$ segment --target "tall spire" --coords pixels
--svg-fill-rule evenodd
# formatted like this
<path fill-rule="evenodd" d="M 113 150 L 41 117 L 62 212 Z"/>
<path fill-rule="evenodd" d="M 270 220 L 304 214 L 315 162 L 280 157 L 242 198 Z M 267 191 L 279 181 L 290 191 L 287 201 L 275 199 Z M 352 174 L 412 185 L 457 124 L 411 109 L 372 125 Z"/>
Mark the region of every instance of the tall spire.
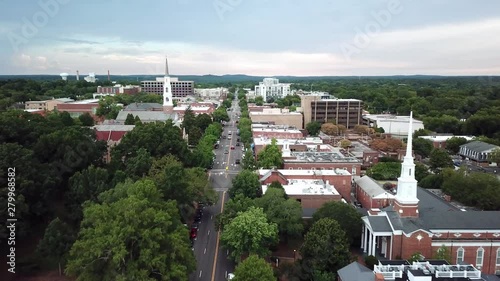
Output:
<path fill-rule="evenodd" d="M 407 142 L 406 153 L 405 157 L 413 157 L 412 150 L 412 139 L 413 131 L 412 126 L 413 125 L 412 110 L 410 113 L 409 123 L 408 132 Z"/>
<path fill-rule="evenodd" d="M 167 55 L 165 59 L 166 61 L 165 76 L 169 76 L 168 64 L 168 60 Z"/>

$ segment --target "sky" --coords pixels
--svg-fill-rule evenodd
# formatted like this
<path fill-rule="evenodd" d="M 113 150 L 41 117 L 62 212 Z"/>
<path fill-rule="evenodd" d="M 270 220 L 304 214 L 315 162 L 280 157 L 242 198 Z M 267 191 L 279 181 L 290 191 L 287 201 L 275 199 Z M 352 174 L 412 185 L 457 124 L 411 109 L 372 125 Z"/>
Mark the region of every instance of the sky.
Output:
<path fill-rule="evenodd" d="M 288 0 L 66 0 L 0 0 L 0 75 L 19 74 L 58 74 L 64 72 L 74 75 L 78 69 L 82 76 L 92 72 L 102 76 L 109 70 L 112 75 L 142 74 L 151 75 L 164 73 L 164 58 L 168 56 L 170 73 L 174 75 L 241 74 L 264 76 L 292 75 L 297 76 L 434 75 L 500 75 L 500 0 L 318 0 L 310 1 Z"/>

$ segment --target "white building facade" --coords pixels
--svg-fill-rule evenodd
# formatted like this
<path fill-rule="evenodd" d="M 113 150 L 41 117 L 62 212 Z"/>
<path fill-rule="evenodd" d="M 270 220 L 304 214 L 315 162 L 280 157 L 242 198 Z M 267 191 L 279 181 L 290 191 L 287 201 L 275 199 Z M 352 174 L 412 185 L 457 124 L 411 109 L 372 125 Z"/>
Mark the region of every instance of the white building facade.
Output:
<path fill-rule="evenodd" d="M 286 83 L 279 83 L 279 79 L 273 78 L 264 78 L 263 81 L 258 83 L 260 84 L 255 86 L 255 96 L 262 96 L 265 102 L 269 98 L 279 99 L 285 97 L 291 93 L 290 86 L 292 84 Z"/>

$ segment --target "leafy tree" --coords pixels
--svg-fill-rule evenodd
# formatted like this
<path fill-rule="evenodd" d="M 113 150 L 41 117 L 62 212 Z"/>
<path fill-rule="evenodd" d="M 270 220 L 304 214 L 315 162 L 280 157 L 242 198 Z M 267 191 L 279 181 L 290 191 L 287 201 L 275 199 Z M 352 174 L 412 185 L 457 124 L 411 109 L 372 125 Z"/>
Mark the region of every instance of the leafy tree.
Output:
<path fill-rule="evenodd" d="M 341 148 L 346 149 L 351 146 L 351 142 L 350 141 L 346 139 L 342 139 L 339 143 L 340 147 L 343 147 Z"/>
<path fill-rule="evenodd" d="M 247 149 L 245 152 L 244 157 L 242 160 L 242 168 L 245 170 L 249 170 L 254 171 L 258 168 L 257 161 L 256 161 L 252 151 L 251 149 Z"/>
<path fill-rule="evenodd" d="M 422 180 L 430 174 L 426 165 L 418 162 L 416 162 L 415 165 L 415 176 L 416 180 L 420 182 Z"/>
<path fill-rule="evenodd" d="M 266 145 L 259 153 L 258 156 L 258 166 L 263 168 L 266 169 L 277 168 L 281 168 L 283 165 L 283 160 L 281 151 L 277 144 L 277 140 L 273 138 L 271 141 L 271 144 Z"/>
<path fill-rule="evenodd" d="M 258 96 L 255 98 L 255 102 L 257 106 L 262 106 L 264 102 L 263 98 L 262 96 Z"/>
<path fill-rule="evenodd" d="M 420 137 L 418 136 L 429 136 L 432 132 L 430 130 L 424 129 L 419 129 L 415 131 L 414 131 L 413 135 L 413 139 L 416 139 Z"/>
<path fill-rule="evenodd" d="M 329 122 L 321 125 L 321 131 L 326 134 L 329 135 L 338 135 L 339 129 L 338 131 L 338 127 L 334 124 Z"/>
<path fill-rule="evenodd" d="M 266 214 L 269 221 L 276 224 L 278 227 L 279 232 L 286 240 L 290 236 L 299 236 L 303 232 L 302 212 L 302 208 L 299 202 L 294 199 L 285 199 L 285 193 L 283 188 L 268 188 L 265 194 L 260 198 L 256 199 L 257 205 L 262 208 Z"/>
<path fill-rule="evenodd" d="M 147 175 L 148 172 L 153 162 L 153 159 L 148 151 L 144 148 L 140 148 L 137 152 L 135 156 L 129 158 L 125 165 L 126 166 L 125 171 L 130 178 L 134 180 L 137 180 Z"/>
<path fill-rule="evenodd" d="M 235 275 L 233 281 L 275 281 L 274 273 L 272 268 L 264 259 L 260 258 L 256 255 L 250 255 L 249 257 L 239 264 L 236 268 L 234 273 Z"/>
<path fill-rule="evenodd" d="M 382 162 L 376 164 L 368 170 L 367 175 L 377 180 L 395 180 L 400 176 L 401 170 L 401 164 L 396 162 Z"/>
<path fill-rule="evenodd" d="M 202 132 L 206 132 L 205 131 L 212 123 L 213 122 L 211 117 L 207 114 L 200 114 L 196 116 L 195 120 L 195 124 Z"/>
<path fill-rule="evenodd" d="M 225 107 L 219 107 L 212 113 L 213 121 L 216 122 L 226 121 L 226 122 L 230 120 L 230 119 Z"/>
<path fill-rule="evenodd" d="M 217 229 L 222 230 L 224 226 L 230 223 L 238 214 L 238 213 L 247 211 L 251 207 L 256 205 L 254 200 L 250 198 L 246 197 L 241 194 L 237 194 L 234 198 L 229 199 L 224 206 L 224 211 L 216 216 L 215 225 Z"/>
<path fill-rule="evenodd" d="M 142 122 L 139 117 L 138 114 L 136 117 L 135 115 L 134 121 L 134 125 L 141 125 L 142 123 Z"/>
<path fill-rule="evenodd" d="M 453 162 L 447 151 L 446 151 L 442 149 L 435 149 L 431 152 L 430 157 L 429 165 L 430 163 L 430 168 L 433 172 L 438 173 L 444 168 L 451 167 L 453 167 Z"/>
<path fill-rule="evenodd" d="M 498 164 L 496 165 L 500 165 L 500 148 L 497 148 L 493 149 L 489 156 L 489 160 L 492 162 L 494 162 Z"/>
<path fill-rule="evenodd" d="M 189 145 L 197 145 L 199 141 L 202 136 L 202 132 L 200 128 L 196 127 L 193 126 L 188 132 L 188 137 Z"/>
<path fill-rule="evenodd" d="M 64 111 L 60 113 L 62 123 L 66 126 L 70 126 L 74 125 L 74 121 L 72 117 L 71 117 L 69 113 Z"/>
<path fill-rule="evenodd" d="M 386 152 L 396 152 L 403 147 L 403 144 L 401 140 L 393 138 L 387 138 L 383 139 L 375 139 L 370 143 L 371 147 L 377 150 L 383 151 Z"/>
<path fill-rule="evenodd" d="M 129 113 L 129 115 L 128 113 L 124 124 L 127 125 L 134 125 L 135 123 L 135 119 L 133 114 Z"/>
<path fill-rule="evenodd" d="M 463 145 L 467 143 L 467 139 L 466 139 L 462 137 L 452 137 L 446 141 L 446 149 L 450 151 L 451 153 L 456 154 L 457 154 L 459 150 L 461 145 Z"/>
<path fill-rule="evenodd" d="M 347 240 L 346 235 L 339 224 L 335 220 L 328 218 L 324 218 L 315 222 L 304 238 L 304 242 L 300 251 L 302 258 L 301 263 L 305 274 L 311 276 L 315 270 L 326 272 L 335 273 L 341 268 L 347 265 L 351 262 L 351 255 L 349 249 L 349 244 Z"/>
<path fill-rule="evenodd" d="M 232 183 L 232 187 L 230 187 L 228 193 L 231 198 L 235 197 L 237 194 L 241 194 L 246 197 L 253 198 L 260 197 L 262 194 L 262 187 L 257 174 L 249 170 L 243 170 L 233 179 Z"/>
<path fill-rule="evenodd" d="M 443 182 L 443 176 L 440 174 L 430 174 L 419 180 L 418 179 L 419 183 L 418 183 L 422 188 L 431 189 L 441 189 Z M 417 171 L 414 173 L 417 174 Z"/>
<path fill-rule="evenodd" d="M 175 201 L 163 201 L 161 192 L 157 189 L 152 181 L 142 181 L 131 184 L 121 185 L 117 190 L 109 191 L 102 197 L 107 200 L 101 204 L 90 204 L 86 206 L 78 240 L 72 246 L 66 270 L 67 275 L 78 277 L 79 280 L 156 280 L 160 278 L 164 280 L 187 280 L 189 275 L 195 268 L 195 260 L 188 241 L 188 231 L 180 222 Z"/>
<path fill-rule="evenodd" d="M 353 129 L 356 133 L 361 134 L 369 134 L 371 132 L 370 128 L 366 125 L 355 125 Z"/>
<path fill-rule="evenodd" d="M 45 258 L 50 258 L 55 260 L 59 265 L 59 273 L 62 274 L 61 263 L 65 263 L 65 258 L 75 240 L 75 234 L 70 226 L 62 221 L 58 217 L 50 222 L 45 231 L 43 238 L 39 242 L 37 248 L 37 253 L 41 256 Z"/>
<path fill-rule="evenodd" d="M 94 126 L 94 120 L 90 114 L 88 113 L 84 113 L 78 117 L 80 121 L 83 126 Z"/>
<path fill-rule="evenodd" d="M 267 249 L 278 241 L 278 229 L 276 224 L 268 222 L 265 214 L 261 208 L 251 207 L 246 211 L 238 214 L 229 224 L 225 226 L 220 238 L 222 245 L 230 251 L 230 256 L 236 261 L 241 261 L 242 256 L 248 254 L 254 254 L 260 257 L 264 257 L 271 252 Z"/>
<path fill-rule="evenodd" d="M 222 132 L 222 127 L 220 123 L 212 123 L 207 127 L 205 131 L 205 135 L 211 135 L 217 138 L 215 139 L 217 139 L 221 136 Z"/>
<path fill-rule="evenodd" d="M 420 253 L 422 252 L 417 251 L 413 253 L 412 253 L 409 259 L 408 260 L 408 261 L 411 265 L 413 262 L 417 262 L 423 260 L 424 258 L 422 254 Z"/>
<path fill-rule="evenodd" d="M 320 207 L 313 215 L 313 222 L 316 222 L 324 218 L 329 218 L 334 220 L 338 222 L 341 228 L 345 231 L 347 239 L 350 245 L 360 241 L 358 241 L 360 237 L 361 230 L 363 223 L 361 219 L 361 216 L 357 210 L 349 205 L 341 202 L 327 202 Z"/>
<path fill-rule="evenodd" d="M 315 136 L 317 136 L 321 129 L 321 125 L 320 123 L 316 121 L 313 121 L 307 124 L 306 125 L 306 129 L 310 135 Z"/>
<path fill-rule="evenodd" d="M 432 141 L 425 139 L 421 138 L 417 138 L 412 140 L 412 147 L 415 153 L 425 158 L 429 157 L 430 154 L 434 147 Z"/>
<path fill-rule="evenodd" d="M 370 256 L 365 257 L 365 262 L 366 266 L 372 270 L 374 269 L 374 265 L 377 265 L 379 261 L 378 260 L 375 256 L 372 255 L 368 255 Z"/>
<path fill-rule="evenodd" d="M 451 260 L 452 260 L 451 254 L 448 248 L 444 244 L 439 248 L 437 249 L 434 255 L 433 259 L 440 260 L 445 260 L 449 263 L 451 264 Z"/>
<path fill-rule="evenodd" d="M 186 132 L 190 132 L 192 128 L 196 126 L 196 117 L 193 111 L 189 105 L 188 107 L 185 111 L 183 117 L 182 125 L 181 126 Z"/>

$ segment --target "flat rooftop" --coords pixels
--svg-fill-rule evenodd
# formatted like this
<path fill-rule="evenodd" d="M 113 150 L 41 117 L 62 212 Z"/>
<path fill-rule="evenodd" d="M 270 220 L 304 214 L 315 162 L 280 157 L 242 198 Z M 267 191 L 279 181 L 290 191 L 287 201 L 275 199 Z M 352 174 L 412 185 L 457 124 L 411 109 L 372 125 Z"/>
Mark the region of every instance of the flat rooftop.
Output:
<path fill-rule="evenodd" d="M 345 156 L 339 151 L 333 151 L 331 152 L 291 152 L 292 157 L 293 156 L 297 158 L 293 159 L 284 159 L 285 162 L 318 162 L 322 163 L 329 162 L 340 162 L 359 163 L 362 161 L 355 157 L 349 157 Z"/>
<path fill-rule="evenodd" d="M 257 111 L 253 111 L 249 112 L 249 114 L 250 116 L 255 115 L 292 115 L 301 116 L 301 113 L 297 112 L 290 112 L 284 111 L 286 112 L 268 111 L 261 111 L 263 112 Z"/>
<path fill-rule="evenodd" d="M 383 121 L 400 122 L 404 122 L 409 123 L 410 117 L 411 116 L 401 116 L 389 114 L 365 114 L 367 115 L 363 115 L 363 118 L 370 120 L 377 121 Z M 423 123 L 423 122 L 414 118 L 413 119 L 413 123 Z"/>
<path fill-rule="evenodd" d="M 320 176 L 324 175 L 325 176 L 346 175 L 352 175 L 346 170 L 341 169 L 319 170 L 310 170 L 288 169 L 279 169 L 277 171 L 286 177 L 289 176 L 304 176 L 313 175 Z M 273 170 L 267 169 L 261 169 L 258 171 L 260 176 L 263 176 Z"/>
<path fill-rule="evenodd" d="M 283 129 L 265 128 L 252 128 L 252 132 L 254 133 L 265 132 L 285 133 L 291 133 L 289 134 L 296 133 L 300 133 L 301 135 L 301 131 L 296 129 Z"/>
<path fill-rule="evenodd" d="M 106 124 L 104 125 L 95 125 L 93 128 L 98 131 L 132 131 L 135 127 L 135 125 L 131 125 L 113 124 Z"/>
<path fill-rule="evenodd" d="M 319 138 L 303 138 L 301 139 L 276 139 L 278 145 L 285 145 L 283 144 L 287 143 L 290 145 L 315 145 L 315 146 L 323 144 L 323 140 Z M 266 145 L 271 143 L 272 139 L 273 138 L 262 137 L 258 137 L 260 138 L 254 138 L 254 144 L 257 145 Z"/>
<path fill-rule="evenodd" d="M 439 135 L 437 136 L 419 136 L 419 138 L 425 139 L 433 141 L 441 142 L 446 141 L 451 138 L 455 137 L 460 138 L 464 138 L 468 141 L 472 140 L 475 137 L 471 136 L 463 136 L 445 135 Z"/>
<path fill-rule="evenodd" d="M 67 104 L 85 104 L 98 103 L 100 99 L 89 99 L 85 100 L 81 100 L 79 101 L 70 102 Z"/>
<path fill-rule="evenodd" d="M 338 191 L 331 185 L 326 183 L 322 180 L 289 180 L 287 185 L 283 185 L 284 190 L 287 195 L 320 195 L 324 196 L 339 195 Z M 264 194 L 267 190 L 268 186 L 263 184 L 262 189 Z"/>

